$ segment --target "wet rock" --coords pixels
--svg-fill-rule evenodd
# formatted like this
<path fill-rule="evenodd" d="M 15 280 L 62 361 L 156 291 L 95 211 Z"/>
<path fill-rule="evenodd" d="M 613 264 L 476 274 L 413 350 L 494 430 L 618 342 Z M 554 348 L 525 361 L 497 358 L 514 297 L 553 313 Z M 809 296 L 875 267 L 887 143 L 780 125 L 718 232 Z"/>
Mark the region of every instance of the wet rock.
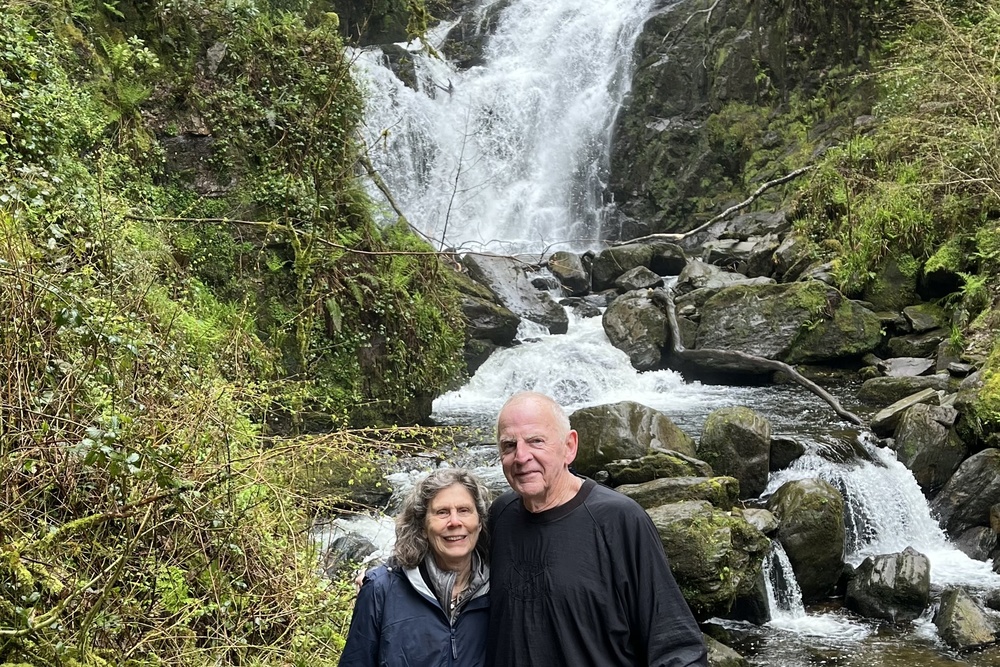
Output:
<path fill-rule="evenodd" d="M 738 284 L 769 284 L 775 282 L 771 279 L 761 278 L 751 279 L 744 275 L 725 271 L 719 267 L 697 260 L 692 260 L 685 267 L 678 277 L 674 290 L 677 295 L 683 295 L 698 289 L 708 289 L 716 291 L 728 286 Z"/>
<path fill-rule="evenodd" d="M 876 365 L 884 375 L 890 377 L 909 377 L 927 375 L 935 366 L 935 361 L 927 358 L 911 357 L 895 357 L 880 362 Z"/>
<path fill-rule="evenodd" d="M 779 525 L 779 521 L 775 515 L 766 509 L 760 508 L 747 508 L 742 510 L 742 514 L 746 520 L 766 535 L 770 535 L 776 531 Z"/>
<path fill-rule="evenodd" d="M 614 282 L 614 286 L 623 292 L 660 287 L 664 285 L 663 278 L 646 267 L 636 267 L 619 276 Z"/>
<path fill-rule="evenodd" d="M 769 469 L 772 472 L 786 468 L 795 460 L 802 456 L 805 452 L 805 446 L 801 443 L 794 439 L 785 437 L 772 437 L 770 446 Z"/>
<path fill-rule="evenodd" d="M 601 316 L 602 314 L 601 308 L 596 305 L 592 302 L 580 297 L 568 297 L 559 301 L 559 304 L 570 308 L 577 317 L 586 318 Z"/>
<path fill-rule="evenodd" d="M 808 240 L 796 234 L 788 234 L 773 253 L 774 269 L 773 275 L 783 282 L 792 282 L 798 278 L 797 274 L 790 274 L 790 269 L 796 265 L 806 266 L 805 262 L 811 253 L 811 245 Z"/>
<path fill-rule="evenodd" d="M 876 406 L 889 406 L 898 401 L 928 389 L 944 392 L 948 391 L 950 386 L 950 378 L 945 374 L 937 374 L 929 376 L 907 377 L 882 377 L 866 380 L 858 390 L 858 399 L 865 403 Z"/>
<path fill-rule="evenodd" d="M 555 302 L 549 294 L 535 289 L 525 271 L 522 263 L 513 258 L 503 257 L 492 257 L 468 254 L 464 257 L 463 262 L 472 278 L 489 289 L 498 301 L 518 316 L 545 326 L 551 334 L 565 333 L 568 329 L 568 319 L 564 309 Z"/>
<path fill-rule="evenodd" d="M 827 482 L 817 479 L 794 480 L 783 485 L 768 499 L 767 509 L 775 514 L 780 522 L 776 537 L 785 550 L 806 602 L 824 598 L 835 588 L 844 566 L 843 556 L 845 543 L 844 514 L 845 510 L 843 497 L 839 491 Z"/>
<path fill-rule="evenodd" d="M 816 281 L 789 284 L 741 285 L 727 287 L 708 299 L 702 307 L 696 349 L 734 350 L 757 356 L 793 363 L 811 363 L 848 357 L 858 357 L 874 350 L 881 340 L 881 330 L 877 317 L 871 312 L 846 299 L 835 289 Z"/>
<path fill-rule="evenodd" d="M 920 403 L 912 406 L 904 411 L 895 430 L 893 447 L 899 461 L 913 472 L 914 477 L 925 494 L 932 494 L 944 485 L 967 456 L 967 448 L 957 435 L 953 426 L 958 412 L 952 408 L 934 406 Z"/>
<path fill-rule="evenodd" d="M 762 561 L 770 542 L 763 534 L 741 517 L 715 508 L 707 501 L 687 501 L 657 506 L 647 511 L 660 537 L 671 564 L 671 569 L 692 610 L 699 619 L 726 614 L 738 597 L 752 594 L 760 576 Z"/>
<path fill-rule="evenodd" d="M 884 619 L 894 622 L 915 620 L 922 614 L 930 599 L 930 562 L 926 556 L 909 547 L 901 553 L 887 554 L 866 558 L 856 570 L 848 585 L 845 603 L 848 608 L 866 617 Z"/>
<path fill-rule="evenodd" d="M 953 542 L 957 548 L 971 558 L 982 561 L 988 560 L 991 553 L 996 549 L 998 540 L 997 533 L 987 526 L 973 526 L 960 534 Z"/>
<path fill-rule="evenodd" d="M 567 292 L 572 296 L 579 296 L 587 294 L 590 290 L 591 284 L 590 274 L 580 255 L 565 251 L 557 251 L 550 256 L 547 262 L 547 266 L 549 270 Z"/>
<path fill-rule="evenodd" d="M 932 388 L 927 388 L 907 396 L 895 402 L 878 412 L 871 420 L 871 429 L 877 436 L 886 437 L 892 435 L 902 416 L 906 411 L 915 405 L 922 404 L 938 405 L 940 401 L 940 393 Z"/>
<path fill-rule="evenodd" d="M 1000 450 L 990 448 L 973 455 L 963 462 L 932 502 L 931 507 L 941 524 L 951 535 L 956 536 L 973 526 L 982 526 L 989 525 L 991 507 L 1000 502 Z"/>
<path fill-rule="evenodd" d="M 875 310 L 899 312 L 905 307 L 918 301 L 916 294 L 916 271 L 908 266 L 902 268 L 896 259 L 888 259 L 878 270 L 874 279 L 866 287 L 861 297 L 875 305 Z M 894 352 L 894 356 L 925 356 L 918 354 L 898 353 Z"/>
<path fill-rule="evenodd" d="M 891 338 L 888 342 L 889 353 L 897 357 L 922 357 L 931 358 L 935 356 L 937 350 L 941 343 L 949 338 L 949 332 L 944 329 L 934 329 L 929 331 Z"/>
<path fill-rule="evenodd" d="M 968 593 L 959 588 L 952 587 L 942 591 L 939 608 L 933 621 L 937 628 L 940 638 L 948 645 L 961 651 L 972 649 L 993 641 L 995 637 L 995 629 L 983 610 Z"/>
<path fill-rule="evenodd" d="M 741 498 L 753 498 L 759 496 L 766 486 L 769 468 L 771 429 L 770 423 L 763 417 L 746 407 L 728 407 L 716 410 L 709 414 L 705 421 L 700 441 L 697 448 L 697 455 L 711 465 L 717 474 L 731 476 L 739 480 Z"/>
<path fill-rule="evenodd" d="M 673 451 L 655 451 L 636 459 L 624 459 L 608 462 L 605 468 L 608 473 L 607 483 L 612 486 L 627 484 L 639 484 L 664 477 L 714 477 L 714 473 L 710 465 L 696 458 Z"/>
<path fill-rule="evenodd" d="M 656 369 L 662 367 L 663 351 L 668 346 L 669 338 L 666 315 L 658 304 L 653 301 L 646 289 L 624 294 L 613 302 L 604 313 L 602 323 L 605 331 L 612 345 L 628 354 L 630 361 L 635 368 L 641 371 Z"/>
<path fill-rule="evenodd" d="M 633 499 L 645 509 L 682 501 L 703 500 L 710 502 L 714 507 L 729 511 L 739 498 L 739 482 L 731 477 L 677 477 L 657 479 L 640 484 L 627 484 L 616 487 L 617 491 Z"/>
<path fill-rule="evenodd" d="M 708 653 L 708 664 L 712 667 L 749 667 L 749 661 L 734 650 L 710 637 L 706 636 L 704 637 Z"/>
<path fill-rule="evenodd" d="M 375 552 L 377 548 L 372 542 L 361 536 L 354 534 L 348 534 L 339 536 L 333 540 L 323 554 L 321 566 L 325 575 L 330 578 L 339 578 L 346 571 L 356 567 L 362 563 L 366 557 Z"/>
<path fill-rule="evenodd" d="M 636 459 L 649 454 L 651 449 L 672 450 L 694 457 L 695 449 L 693 440 L 682 431 L 663 413 L 638 403 L 626 401 L 618 403 L 583 408 L 574 412 L 570 417 L 571 426 L 579 433 L 578 451 L 574 464 L 577 471 L 584 475 L 591 475 L 605 468 L 609 462 L 622 459 Z"/>
<path fill-rule="evenodd" d="M 654 257 L 662 257 L 661 253 L 673 253 L 677 246 L 673 244 L 659 242 L 657 243 L 640 243 L 628 244 L 607 248 L 595 256 L 592 267 L 592 289 L 596 292 L 612 287 L 616 279 L 628 271 L 640 266 L 650 268 Z"/>
<path fill-rule="evenodd" d="M 935 304 L 927 303 L 913 305 L 907 306 L 902 309 L 902 313 L 909 323 L 913 333 L 922 333 L 936 329 L 947 327 L 949 323 L 949 319 L 947 314 L 944 309 Z"/>

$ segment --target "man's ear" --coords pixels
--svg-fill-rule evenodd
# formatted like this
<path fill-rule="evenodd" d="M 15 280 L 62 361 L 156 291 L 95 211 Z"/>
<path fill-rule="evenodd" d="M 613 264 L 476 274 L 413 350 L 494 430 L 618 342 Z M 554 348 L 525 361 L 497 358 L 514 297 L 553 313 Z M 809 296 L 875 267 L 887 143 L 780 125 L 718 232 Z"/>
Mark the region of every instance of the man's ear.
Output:
<path fill-rule="evenodd" d="M 566 458 L 566 462 L 567 466 L 573 463 L 576 457 L 578 449 L 578 433 L 574 430 L 570 430 L 566 438 L 566 447 L 567 451 Z"/>

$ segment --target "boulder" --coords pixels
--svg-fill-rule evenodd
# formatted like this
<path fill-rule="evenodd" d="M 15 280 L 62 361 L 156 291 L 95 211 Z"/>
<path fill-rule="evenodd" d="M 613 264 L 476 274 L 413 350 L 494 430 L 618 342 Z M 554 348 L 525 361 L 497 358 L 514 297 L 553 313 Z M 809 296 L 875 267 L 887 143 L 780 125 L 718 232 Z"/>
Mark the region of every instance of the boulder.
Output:
<path fill-rule="evenodd" d="M 646 289 L 627 293 L 617 299 L 606 309 L 602 318 L 603 327 L 612 345 L 628 354 L 630 361 L 635 368 L 641 371 L 656 369 L 662 367 L 663 349 L 668 346 L 669 336 L 666 315 L 661 308 L 650 296 Z"/>
<path fill-rule="evenodd" d="M 912 406 L 904 412 L 895 429 L 893 448 L 896 452 L 898 460 L 910 470 L 924 493 L 930 495 L 937 492 L 954 473 L 967 455 L 967 448 L 957 435 L 954 428 L 957 412 L 954 408 L 934 406 L 920 403 Z"/>
<path fill-rule="evenodd" d="M 546 327 L 551 334 L 565 333 L 568 329 L 568 318 L 564 309 L 555 302 L 547 292 L 538 291 L 532 284 L 524 269 L 524 264 L 513 258 L 467 254 L 463 259 L 463 264 L 467 267 L 470 277 L 487 287 L 493 294 L 497 300 L 517 315 Z"/>
<path fill-rule="evenodd" d="M 991 553 L 996 549 L 998 540 L 997 533 L 989 526 L 974 526 L 962 532 L 953 542 L 957 548 L 971 558 L 982 561 L 987 561 Z"/>
<path fill-rule="evenodd" d="M 935 361 L 931 359 L 916 357 L 895 357 L 878 362 L 877 368 L 886 376 L 893 377 L 907 377 L 927 375 L 935 367 Z"/>
<path fill-rule="evenodd" d="M 738 284 L 770 284 L 775 282 L 771 279 L 757 278 L 752 279 L 741 274 L 728 272 L 716 266 L 697 260 L 692 260 L 685 267 L 679 275 L 674 287 L 676 295 L 683 295 L 698 289 L 706 289 L 717 291 L 725 287 Z"/>
<path fill-rule="evenodd" d="M 764 534 L 769 536 L 776 531 L 779 525 L 778 519 L 768 510 L 761 508 L 748 508 L 741 511 L 744 518 Z"/>
<path fill-rule="evenodd" d="M 949 339 L 949 332 L 945 329 L 934 329 L 934 330 L 894 337 L 888 340 L 888 350 L 895 357 L 920 357 L 933 358 L 938 348 L 942 342 Z"/>
<path fill-rule="evenodd" d="M 615 287 L 624 292 L 661 287 L 664 285 L 663 278 L 644 266 L 640 266 L 632 269 L 619 276 L 614 282 Z"/>
<path fill-rule="evenodd" d="M 591 273 L 593 291 L 597 292 L 614 286 L 614 281 L 623 274 L 637 267 L 651 268 L 654 256 L 660 257 L 662 252 L 671 255 L 676 251 L 683 257 L 683 253 L 675 244 L 663 243 L 633 243 L 608 248 L 600 252 L 594 257 Z"/>
<path fill-rule="evenodd" d="M 1000 450 L 991 448 L 973 455 L 963 462 L 934 499 L 931 507 L 941 524 L 950 535 L 956 536 L 973 526 L 989 526 L 991 507 L 1000 502 Z"/>
<path fill-rule="evenodd" d="M 476 296 L 462 294 L 460 298 L 461 307 L 467 326 L 466 333 L 469 338 L 490 341 L 496 345 L 505 346 L 510 345 L 516 337 L 520 318 L 509 309 L 493 301 Z"/>
<path fill-rule="evenodd" d="M 917 334 L 936 329 L 946 328 L 949 324 L 949 317 L 945 310 L 936 304 L 928 303 L 922 303 L 904 307 L 902 311 L 904 316 L 909 323 L 912 332 Z"/>
<path fill-rule="evenodd" d="M 608 485 L 615 486 L 626 484 L 639 484 L 664 477 L 713 477 L 714 473 L 710 465 L 700 460 L 674 451 L 655 451 L 636 459 L 625 459 L 609 462 L 604 468 L 609 474 Z"/>
<path fill-rule="evenodd" d="M 915 620 L 922 614 L 930 600 L 930 562 L 926 556 L 909 547 L 901 553 L 885 554 L 866 558 L 856 570 L 848 585 L 845 600 L 846 607 L 866 617 L 882 619 L 894 622 Z"/>
<path fill-rule="evenodd" d="M 734 350 L 757 356 L 793 363 L 808 363 L 860 356 L 874 350 L 881 340 L 881 327 L 874 313 L 845 298 L 835 289 L 816 280 L 789 284 L 739 285 L 724 288 L 706 301 L 702 309 L 695 349 Z"/>
<path fill-rule="evenodd" d="M 945 374 L 937 374 L 929 376 L 907 377 L 880 377 L 866 380 L 859 389 L 857 396 L 860 401 L 875 406 L 888 406 L 900 400 L 927 389 L 944 392 L 948 391 L 950 386 L 950 378 Z"/>
<path fill-rule="evenodd" d="M 581 296 L 590 292 L 591 284 L 590 274 L 580 255 L 566 251 L 556 251 L 548 258 L 547 265 L 549 270 L 570 296 Z"/>
<path fill-rule="evenodd" d="M 881 437 L 886 437 L 892 434 L 903 414 L 912 407 L 919 404 L 939 405 L 940 399 L 940 393 L 931 388 L 927 388 L 896 401 L 887 407 L 881 410 L 872 418 L 871 427 L 873 432 Z"/>
<path fill-rule="evenodd" d="M 678 245 L 669 243 L 660 242 L 653 245 L 653 252 L 650 261 L 649 267 L 652 271 L 661 276 L 676 276 L 680 274 L 687 264 L 689 259 L 682 248 Z"/>
<path fill-rule="evenodd" d="M 716 410 L 709 414 L 705 421 L 701 438 L 698 447 L 698 456 L 709 464 L 717 474 L 731 476 L 739 480 L 741 498 L 754 498 L 760 495 L 766 486 L 769 469 L 771 426 L 766 419 L 746 407 L 729 407 Z"/>
<path fill-rule="evenodd" d="M 947 645 L 960 651 L 972 649 L 995 640 L 995 629 L 985 612 L 968 593 L 959 588 L 952 587 L 944 590 L 941 595 L 939 608 L 934 617 L 933 621 L 940 637 Z"/>
<path fill-rule="evenodd" d="M 772 472 L 786 468 L 795 460 L 802 456 L 805 452 L 805 446 L 796 440 L 786 437 L 778 437 L 772 436 L 771 440 L 769 460 L 769 470 Z"/>
<path fill-rule="evenodd" d="M 723 510 L 731 510 L 739 496 L 739 482 L 731 477 L 676 477 L 657 479 L 640 484 L 628 484 L 617 487 L 617 491 L 633 499 L 645 509 L 676 502 L 694 500 L 704 500 L 710 502 L 713 506 Z"/>
<path fill-rule="evenodd" d="M 712 638 L 703 634 L 708 653 L 708 664 L 712 667 L 749 667 L 749 661 L 731 648 Z"/>
<path fill-rule="evenodd" d="M 700 619 L 726 614 L 739 596 L 752 594 L 759 579 L 763 557 L 769 545 L 769 540 L 742 517 L 716 508 L 706 501 L 687 501 L 663 505 L 649 509 L 648 513 L 660 537 L 670 561 L 673 574 L 693 612 Z"/>
<path fill-rule="evenodd" d="M 797 234 L 788 234 L 773 253 L 774 269 L 773 275 L 783 282 L 792 282 L 798 278 L 798 274 L 789 273 L 792 267 L 797 265 L 805 269 L 807 259 L 811 257 L 812 245 L 807 239 Z"/>
<path fill-rule="evenodd" d="M 917 265 L 911 258 L 901 263 L 894 258 L 889 258 L 879 267 L 873 280 L 865 287 L 862 298 L 872 303 L 875 310 L 899 312 L 905 307 L 918 301 L 916 293 L 917 275 Z M 921 355 L 895 354 L 895 356 L 923 356 Z"/>
<path fill-rule="evenodd" d="M 845 531 L 844 524 L 844 500 L 840 492 L 826 481 L 815 479 L 802 479 L 783 484 L 768 500 L 767 509 L 775 514 L 780 522 L 776 537 L 785 550 L 806 602 L 822 599 L 834 590 L 844 566 Z"/>
<path fill-rule="evenodd" d="M 584 475 L 590 476 L 605 468 L 609 462 L 622 459 L 637 459 L 649 453 L 651 449 L 670 450 L 692 456 L 696 453 L 693 440 L 685 434 L 664 414 L 639 403 L 627 401 L 584 408 L 576 411 L 570 416 L 571 425 L 579 433 L 579 445 L 574 465 L 576 470 Z"/>

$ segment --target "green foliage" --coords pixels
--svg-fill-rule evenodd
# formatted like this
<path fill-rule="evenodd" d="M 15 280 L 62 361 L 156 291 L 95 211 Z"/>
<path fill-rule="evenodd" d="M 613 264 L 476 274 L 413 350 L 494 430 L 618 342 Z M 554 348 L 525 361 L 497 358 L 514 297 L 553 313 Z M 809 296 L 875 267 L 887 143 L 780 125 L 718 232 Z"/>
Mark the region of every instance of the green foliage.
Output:
<path fill-rule="evenodd" d="M 413 419 L 457 372 L 462 331 L 456 295 L 439 287 L 444 269 L 430 250 L 402 228 L 378 229 L 372 222 L 367 198 L 354 177 L 361 103 L 333 21 L 307 21 L 257 2 L 72 3 L 61 7 L 0 0 L 0 369 L 5 379 L 0 402 L 0 661 L 38 665 L 335 665 L 342 643 L 354 590 L 318 577 L 314 547 L 306 529 L 314 512 L 363 500 L 362 488 L 381 490 L 376 462 L 422 437 L 418 431 L 343 431 L 283 439 L 279 433 Z M 173 171 L 158 137 L 187 135 L 193 126 L 213 133 L 201 176 L 219 186 L 207 196 Z M 226 48 L 214 70 L 203 57 L 224 33 Z"/>

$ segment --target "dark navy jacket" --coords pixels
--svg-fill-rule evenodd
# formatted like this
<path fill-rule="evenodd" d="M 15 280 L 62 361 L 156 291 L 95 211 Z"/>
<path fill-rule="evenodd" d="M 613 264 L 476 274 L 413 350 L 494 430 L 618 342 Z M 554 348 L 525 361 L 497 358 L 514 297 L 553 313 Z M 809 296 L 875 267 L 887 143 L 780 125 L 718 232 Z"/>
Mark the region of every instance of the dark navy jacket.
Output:
<path fill-rule="evenodd" d="M 339 667 L 482 667 L 485 663 L 485 650 L 489 619 L 488 582 L 461 609 L 453 625 L 417 570 L 381 566 L 367 574 L 357 599 L 345 647 L 339 663 Z"/>

